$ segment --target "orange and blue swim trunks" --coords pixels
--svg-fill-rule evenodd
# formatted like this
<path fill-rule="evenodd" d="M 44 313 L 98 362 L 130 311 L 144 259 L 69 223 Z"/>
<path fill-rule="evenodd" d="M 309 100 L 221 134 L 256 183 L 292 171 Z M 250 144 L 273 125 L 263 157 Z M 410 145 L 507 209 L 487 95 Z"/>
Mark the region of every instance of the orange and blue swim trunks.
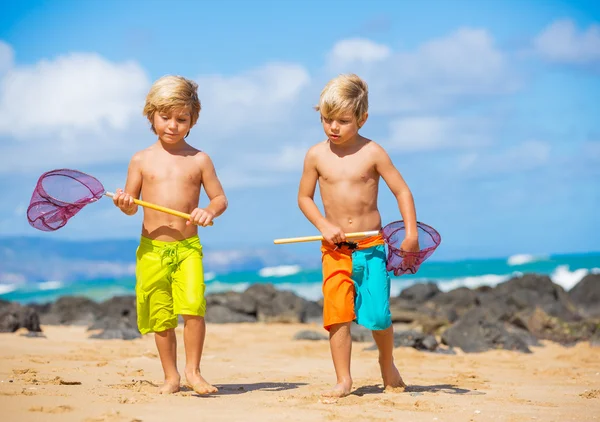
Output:
<path fill-rule="evenodd" d="M 323 320 L 324 328 L 329 331 L 331 325 L 353 321 L 371 330 L 384 330 L 392 324 L 389 302 L 390 290 L 390 278 L 386 268 L 386 253 L 383 239 L 381 234 L 336 246 L 323 242 L 321 247 L 322 257 L 324 305 L 323 309 Z"/>

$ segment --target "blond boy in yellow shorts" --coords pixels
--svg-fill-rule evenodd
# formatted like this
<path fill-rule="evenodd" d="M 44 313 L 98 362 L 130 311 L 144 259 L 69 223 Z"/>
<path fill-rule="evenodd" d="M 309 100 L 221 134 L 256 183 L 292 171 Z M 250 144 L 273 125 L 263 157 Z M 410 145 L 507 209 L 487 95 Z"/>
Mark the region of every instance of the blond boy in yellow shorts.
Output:
<path fill-rule="evenodd" d="M 160 393 L 172 393 L 180 390 L 180 377 L 177 367 L 177 343 L 174 329 L 178 324 L 178 315 L 182 315 L 184 322 L 183 336 L 186 354 L 185 376 L 189 386 L 200 395 L 218 391 L 201 376 L 200 363 L 206 330 L 204 318 L 206 307 L 202 260 L 202 248 L 197 232 L 197 226 L 207 226 L 227 208 L 227 200 L 211 159 L 207 154 L 190 146 L 185 139 L 198 119 L 201 107 L 195 82 L 179 76 L 165 76 L 154 83 L 147 96 L 144 111 L 158 139 L 151 146 L 134 154 L 130 162 L 125 188 L 116 190 L 113 202 L 127 215 L 134 215 L 139 208 L 132 199 L 141 197 L 146 201 L 191 214 L 188 220 L 146 208 L 144 210 L 141 239 L 136 256 L 136 294 L 139 331 L 143 334 L 154 332 L 165 380 Z M 202 186 L 210 203 L 205 207 L 198 208 Z"/>

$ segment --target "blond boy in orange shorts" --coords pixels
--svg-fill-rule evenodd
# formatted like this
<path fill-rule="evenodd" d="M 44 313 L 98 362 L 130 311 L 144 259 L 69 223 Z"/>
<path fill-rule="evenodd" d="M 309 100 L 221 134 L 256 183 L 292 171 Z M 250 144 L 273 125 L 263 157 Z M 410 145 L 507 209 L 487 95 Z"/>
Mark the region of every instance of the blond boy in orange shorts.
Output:
<path fill-rule="evenodd" d="M 337 76 L 323 88 L 317 108 L 327 139 L 311 147 L 306 155 L 298 195 L 299 207 L 307 218 L 321 233 L 324 239 L 322 246 L 324 307 L 323 313 L 324 326 L 329 332 L 331 350 L 337 381 L 332 390 L 324 392 L 325 397 L 342 397 L 350 394 L 352 386 L 350 367 L 352 343 L 350 327 L 352 320 L 371 329 L 379 351 L 379 361 L 384 388 L 388 390 L 406 387 L 393 360 L 393 330 L 389 308 L 389 296 L 390 280 L 385 268 L 386 260 L 382 236 L 375 236 L 347 243 L 344 233 L 380 230 L 382 226 L 377 204 L 379 182 L 382 177 L 397 199 L 406 228 L 406 235 L 401 247 L 405 251 L 419 251 L 415 205 L 411 191 L 383 148 L 376 143 L 361 136 L 358 132 L 368 118 L 368 85 L 355 74 Z M 325 213 L 324 217 L 314 202 L 314 194 L 318 182 Z"/>

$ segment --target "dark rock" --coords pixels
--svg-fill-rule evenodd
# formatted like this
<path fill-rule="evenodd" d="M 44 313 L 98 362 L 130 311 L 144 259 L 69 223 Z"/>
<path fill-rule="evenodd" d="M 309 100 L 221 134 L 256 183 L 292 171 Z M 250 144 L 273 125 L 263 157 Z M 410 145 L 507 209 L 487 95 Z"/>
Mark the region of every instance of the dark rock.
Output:
<path fill-rule="evenodd" d="M 372 334 L 370 330 L 362 326 L 352 322 L 351 327 L 351 335 L 352 341 L 357 342 L 367 342 L 373 340 Z"/>
<path fill-rule="evenodd" d="M 557 317 L 565 321 L 576 321 L 581 319 L 576 307 L 562 287 L 554 284 L 548 276 L 543 276 L 535 274 L 526 274 L 520 277 L 516 277 L 498 285 L 495 289 L 489 291 L 478 296 L 478 301 L 481 306 L 485 307 L 493 303 L 500 304 L 506 307 L 506 311 L 510 314 L 514 314 L 525 309 L 533 309 L 539 307 L 550 316 Z"/>
<path fill-rule="evenodd" d="M 118 320 L 115 318 L 106 318 L 106 317 L 99 321 L 98 325 L 106 327 L 99 333 L 94 334 L 89 337 L 93 339 L 115 339 L 130 340 L 142 337 L 137 327 L 137 325 L 133 327 L 127 319 Z"/>
<path fill-rule="evenodd" d="M 429 334 L 435 334 L 441 328 L 451 323 L 443 316 L 438 316 L 443 312 L 436 312 L 434 305 L 430 303 L 430 307 L 398 297 L 395 298 L 390 298 L 390 310 L 392 317 L 392 322 L 397 323 L 410 324 L 417 327 L 421 327 L 421 330 Z"/>
<path fill-rule="evenodd" d="M 99 339 L 120 339 L 129 340 L 141 337 L 137 325 L 136 296 L 116 296 L 99 304 L 97 310 L 97 320 L 89 326 L 87 330 L 102 330 L 102 332 L 90 336 L 90 338 Z"/>
<path fill-rule="evenodd" d="M 526 340 L 517 333 L 508 331 L 505 327 L 505 323 L 501 322 L 494 316 L 490 317 L 487 311 L 480 306 L 469 311 L 450 327 L 442 333 L 442 343 L 452 347 L 457 347 L 468 353 L 481 352 L 492 349 L 499 349 L 516 350 L 527 353 L 531 353 Z"/>
<path fill-rule="evenodd" d="M 277 295 L 278 291 L 272 284 L 268 283 L 266 284 L 254 284 L 247 288 L 242 294 L 244 299 L 249 298 L 256 303 L 267 303 Z"/>
<path fill-rule="evenodd" d="M 214 305 L 207 307 L 205 318 L 206 322 L 211 323 L 231 323 L 252 322 L 256 322 L 257 320 L 255 316 L 235 311 L 225 306 L 221 305 Z"/>
<path fill-rule="evenodd" d="M 316 302 L 308 301 L 305 308 L 304 313 L 304 321 L 302 322 L 309 323 L 315 323 L 322 324 L 323 318 L 323 307 Z"/>
<path fill-rule="evenodd" d="M 65 296 L 60 298 L 50 306 L 48 313 L 42 315 L 41 320 L 42 324 L 55 325 L 90 325 L 94 323 L 99 312 L 99 306 L 96 302 L 84 297 Z"/>
<path fill-rule="evenodd" d="M 40 319 L 36 310 L 30 306 L 23 306 L 15 302 L 2 301 L 0 304 L 0 332 L 14 332 L 21 328 L 25 328 L 30 332 L 41 332 Z"/>
<path fill-rule="evenodd" d="M 0 311 L 0 332 L 15 332 L 20 328 L 18 315 L 14 312 L 5 308 L 4 310 Z"/>
<path fill-rule="evenodd" d="M 22 306 L 18 314 L 19 318 L 19 323 L 21 328 L 26 328 L 29 332 L 36 333 L 41 332 L 40 319 L 38 312 L 33 308 L 29 306 Z"/>
<path fill-rule="evenodd" d="M 589 318 L 600 317 L 600 274 L 588 274 L 576 285 L 569 291 L 569 296 L 576 305 L 581 308 L 581 314 Z"/>
<path fill-rule="evenodd" d="M 251 294 L 247 294 L 245 295 L 241 293 L 232 291 L 226 292 L 207 295 L 207 308 L 216 305 L 224 306 L 239 313 L 252 315 L 256 315 L 257 309 L 257 302 L 256 297 Z"/>
<path fill-rule="evenodd" d="M 411 331 L 403 331 L 394 333 L 394 347 L 412 347 L 419 350 L 424 350 L 433 351 L 438 347 L 438 343 L 434 336 L 410 330 Z"/>
<path fill-rule="evenodd" d="M 600 320 L 596 321 L 591 320 L 583 321 L 575 321 L 567 322 L 555 317 L 554 318 L 538 307 L 532 310 L 525 310 L 515 315 L 511 321 L 515 326 L 520 327 L 528 331 L 533 336 L 538 339 L 543 339 L 550 340 L 565 345 L 570 345 L 582 341 L 591 339 L 596 332 L 600 332 Z"/>
<path fill-rule="evenodd" d="M 310 330 L 305 330 L 297 332 L 294 336 L 294 340 L 309 340 L 313 341 L 328 340 L 328 336 L 323 333 L 318 332 Z"/>
<path fill-rule="evenodd" d="M 403 290 L 398 297 L 407 301 L 411 302 L 415 304 L 420 304 L 426 301 L 431 299 L 435 296 L 441 292 L 436 284 L 431 282 L 426 283 L 419 283 L 409 287 Z"/>
<path fill-rule="evenodd" d="M 309 306 L 309 302 L 290 291 L 280 291 L 276 289 L 270 284 L 257 284 L 249 287 L 243 294 L 244 297 L 249 297 L 255 300 L 257 305 L 256 319 L 260 322 L 299 323 L 306 321 L 306 312 Z"/>

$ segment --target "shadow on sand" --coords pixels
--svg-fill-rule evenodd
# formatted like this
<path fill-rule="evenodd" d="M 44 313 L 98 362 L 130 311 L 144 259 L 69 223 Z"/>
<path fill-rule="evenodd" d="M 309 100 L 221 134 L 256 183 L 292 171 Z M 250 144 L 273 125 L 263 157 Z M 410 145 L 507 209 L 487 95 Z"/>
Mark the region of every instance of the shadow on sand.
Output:
<path fill-rule="evenodd" d="M 253 391 L 261 391 L 278 392 L 288 390 L 295 389 L 301 386 L 307 385 L 307 383 L 273 383 L 264 382 L 260 383 L 240 384 L 224 384 L 214 385 L 220 390 L 213 396 L 226 395 L 233 395 L 242 394 Z"/>
<path fill-rule="evenodd" d="M 407 386 L 404 392 L 413 395 L 420 395 L 424 393 L 443 393 L 450 394 L 473 395 L 481 395 L 485 394 L 484 392 L 462 388 L 449 384 L 440 384 L 438 385 L 411 385 Z M 350 394 L 360 396 L 371 394 L 381 394 L 384 390 L 382 385 L 370 385 L 359 387 Z"/>

